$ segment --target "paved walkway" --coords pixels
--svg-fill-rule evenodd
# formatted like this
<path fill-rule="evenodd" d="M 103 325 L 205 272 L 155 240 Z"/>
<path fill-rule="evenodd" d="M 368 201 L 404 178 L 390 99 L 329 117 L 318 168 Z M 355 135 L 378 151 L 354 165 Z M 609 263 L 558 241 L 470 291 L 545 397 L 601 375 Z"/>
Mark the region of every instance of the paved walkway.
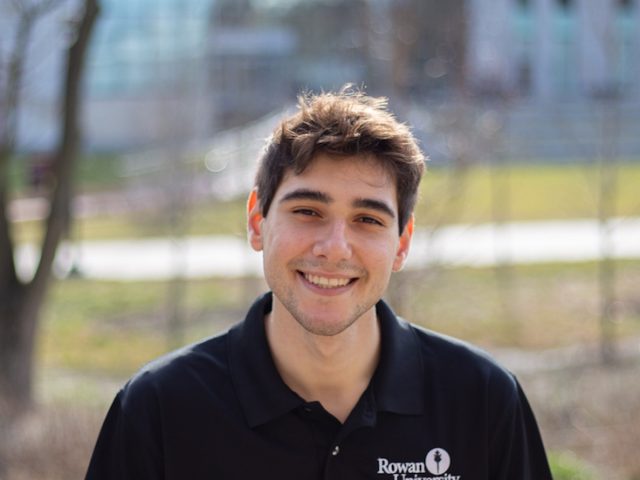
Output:
<path fill-rule="evenodd" d="M 421 230 L 416 233 L 406 269 L 418 269 L 432 264 L 483 267 L 506 261 L 516 264 L 551 262 L 579 262 L 599 259 L 608 244 L 611 258 L 640 258 L 640 218 L 612 219 L 602 230 L 596 221 L 586 220 L 512 223 L 498 226 L 488 224 L 447 226 L 434 231 Z M 219 276 L 234 277 L 248 275 L 262 275 L 261 255 L 252 251 L 244 238 L 225 236 L 204 236 L 173 240 L 164 238 L 109 241 L 89 241 L 76 244 L 65 244 L 60 248 L 56 269 L 63 277 L 74 265 L 85 278 L 119 280 L 136 280 L 165 279 L 177 276 L 192 278 Z M 17 251 L 19 271 L 27 278 L 32 271 L 36 258 L 35 248 L 27 245 Z"/>

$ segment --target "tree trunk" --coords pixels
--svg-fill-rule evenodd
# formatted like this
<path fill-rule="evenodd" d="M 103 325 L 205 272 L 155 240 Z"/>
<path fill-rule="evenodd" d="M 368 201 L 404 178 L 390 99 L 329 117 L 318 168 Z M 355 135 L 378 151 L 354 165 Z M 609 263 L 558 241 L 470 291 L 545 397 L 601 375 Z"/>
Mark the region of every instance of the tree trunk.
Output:
<path fill-rule="evenodd" d="M 7 416 L 4 423 L 21 414 L 31 406 L 32 392 L 34 345 L 35 331 L 38 308 L 26 299 L 29 292 L 26 287 L 18 282 L 13 282 L 9 288 L 5 288 L 2 292 L 0 314 L 0 416 Z"/>
<path fill-rule="evenodd" d="M 67 68 L 63 96 L 64 113 L 62 134 L 54 155 L 53 173 L 55 177 L 54 187 L 50 199 L 50 210 L 46 225 L 46 230 L 40 253 L 40 260 L 33 278 L 25 283 L 17 278 L 12 258 L 14 254 L 8 230 L 10 226 L 6 221 L 7 193 L 3 187 L 0 200 L 4 221 L 0 230 L 0 257 L 2 261 L 0 275 L 0 427 L 31 406 L 34 370 L 34 349 L 40 311 L 48 289 L 53 263 L 58 245 L 69 226 L 73 167 L 77 151 L 78 137 L 78 109 L 80 101 L 81 79 L 85 56 L 93 26 L 98 13 L 97 0 L 85 0 L 83 13 L 74 32 L 75 38 L 67 53 Z"/>

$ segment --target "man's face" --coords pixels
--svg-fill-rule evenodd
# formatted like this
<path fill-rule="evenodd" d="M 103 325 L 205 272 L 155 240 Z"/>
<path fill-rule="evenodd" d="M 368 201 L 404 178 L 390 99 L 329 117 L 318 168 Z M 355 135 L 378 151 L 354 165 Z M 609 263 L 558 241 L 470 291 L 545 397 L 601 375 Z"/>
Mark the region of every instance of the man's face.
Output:
<path fill-rule="evenodd" d="M 249 202 L 249 236 L 252 247 L 258 251 L 263 250 L 263 263 L 266 280 L 274 295 L 272 316 L 294 318 L 306 331 L 316 335 L 331 336 L 342 332 L 363 315 L 375 316 L 375 305 L 387 288 L 391 272 L 401 269 L 408 252 L 413 226 L 412 219 L 402 235 L 398 236 L 398 210 L 395 181 L 378 163 L 370 158 L 359 156 L 336 159 L 324 154 L 318 154 L 304 172 L 298 175 L 288 172 L 276 192 L 267 217 L 261 215 L 256 192 L 252 192 Z"/>

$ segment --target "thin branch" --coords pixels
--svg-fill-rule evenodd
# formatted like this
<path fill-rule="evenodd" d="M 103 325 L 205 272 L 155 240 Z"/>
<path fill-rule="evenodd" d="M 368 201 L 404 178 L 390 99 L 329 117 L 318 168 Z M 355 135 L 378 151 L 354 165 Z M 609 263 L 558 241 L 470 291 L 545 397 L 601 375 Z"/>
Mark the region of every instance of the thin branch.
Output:
<path fill-rule="evenodd" d="M 14 0 L 13 4 L 18 14 L 18 23 L 12 50 L 9 55 L 7 67 L 7 79 L 5 89 L 1 101 L 2 109 L 0 113 L 0 163 L 2 173 L 1 182 L 6 182 L 6 163 L 14 149 L 17 130 L 17 118 L 21 97 L 21 86 L 23 82 L 24 67 L 27 56 L 27 51 L 32 31 L 37 20 L 55 7 L 62 4 L 62 0 L 46 0 L 30 6 Z"/>
<path fill-rule="evenodd" d="M 15 148 L 17 134 L 18 114 L 21 103 L 21 88 L 23 80 L 28 47 L 36 21 L 52 9 L 61 4 L 63 0 L 45 0 L 28 6 L 25 2 L 14 0 L 12 3 L 18 16 L 13 48 L 9 55 L 7 66 L 7 77 L 0 101 L 0 277 L 0 288 L 7 287 L 9 283 L 14 283 L 18 281 L 16 273 L 14 254 L 15 247 L 11 230 L 11 224 L 8 213 L 9 193 L 9 163 Z"/>
<path fill-rule="evenodd" d="M 33 27 L 34 23 L 34 17 L 26 13 L 22 13 L 19 18 L 15 36 L 14 47 L 10 55 L 7 68 L 7 80 L 2 102 L 3 108 L 0 129 L 0 147 L 5 153 L 2 158 L 3 162 L 2 168 L 3 172 L 2 179 L 3 185 L 6 181 L 6 165 L 3 163 L 8 160 L 8 156 L 14 149 L 17 124 L 17 111 L 20 104 L 20 87 L 22 83 L 22 77 L 27 48 Z"/>
<path fill-rule="evenodd" d="M 20 103 L 20 90 L 27 47 L 32 32 L 35 19 L 32 15 L 23 14 L 19 16 L 15 39 L 14 47 L 9 59 L 7 80 L 2 101 L 2 110 L 0 118 L 0 276 L 0 288 L 5 288 L 17 280 L 14 253 L 15 248 L 11 232 L 11 225 L 7 210 L 9 199 L 9 163 L 15 147 L 15 140 L 17 132 L 17 116 Z"/>
<path fill-rule="evenodd" d="M 59 145 L 54 155 L 53 172 L 56 179 L 55 186 L 51 194 L 50 211 L 46 223 L 45 235 L 42 243 L 40 260 L 31 285 L 41 285 L 48 281 L 56 251 L 59 243 L 67 229 L 70 221 L 70 211 L 73 165 L 77 153 L 78 139 L 78 120 L 79 100 L 81 96 L 81 79 L 88 46 L 93 27 L 99 11 L 97 0 L 86 0 L 84 4 L 84 11 L 77 28 L 75 40 L 68 50 L 66 78 L 64 85 L 64 127 Z"/>

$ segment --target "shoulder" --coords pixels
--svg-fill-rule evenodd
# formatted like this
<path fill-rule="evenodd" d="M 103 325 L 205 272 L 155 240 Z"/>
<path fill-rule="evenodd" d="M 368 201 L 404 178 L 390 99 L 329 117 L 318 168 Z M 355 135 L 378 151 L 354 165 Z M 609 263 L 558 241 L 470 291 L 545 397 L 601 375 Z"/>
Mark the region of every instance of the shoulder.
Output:
<path fill-rule="evenodd" d="M 474 389 L 477 393 L 480 388 L 486 395 L 496 395 L 514 398 L 518 395 L 518 386 L 515 376 L 483 349 L 462 340 L 428 330 L 414 324 L 407 324 L 407 328 L 412 331 L 417 341 L 427 376 L 438 378 L 441 383 L 455 389 Z"/>
<path fill-rule="evenodd" d="M 119 399 L 124 410 L 137 410 L 141 408 L 147 408 L 152 404 L 156 404 L 163 398 L 178 395 L 185 390 L 192 391 L 194 386 L 200 385 L 204 382 L 221 386 L 229 381 L 226 340 L 229 334 L 225 333 L 184 347 L 166 354 L 152 361 L 140 369 L 127 383 L 119 393 Z"/>

